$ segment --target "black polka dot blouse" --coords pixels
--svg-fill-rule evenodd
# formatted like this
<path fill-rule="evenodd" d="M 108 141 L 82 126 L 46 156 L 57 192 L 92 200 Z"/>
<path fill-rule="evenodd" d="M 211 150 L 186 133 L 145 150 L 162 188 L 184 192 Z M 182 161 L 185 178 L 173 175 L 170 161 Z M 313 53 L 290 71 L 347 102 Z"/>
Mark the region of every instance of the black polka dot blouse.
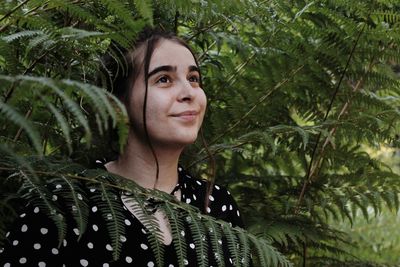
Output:
<path fill-rule="evenodd" d="M 120 236 L 122 248 L 118 261 L 113 260 L 113 247 L 108 234 L 104 218 L 99 211 L 99 207 L 89 201 L 89 212 L 87 228 L 78 241 L 79 229 L 67 221 L 68 225 L 72 225 L 67 231 L 65 237 L 59 245 L 57 228 L 52 220 L 43 214 L 38 206 L 31 205 L 27 206 L 13 225 L 12 229 L 6 233 L 6 240 L 3 248 L 0 248 L 0 267 L 22 266 L 55 267 L 67 267 L 92 266 L 107 267 L 142 266 L 149 267 L 156 266 L 156 260 L 148 239 L 148 230 L 127 208 L 121 200 L 120 204 L 123 209 L 125 228 L 125 235 Z M 209 199 L 209 204 L 206 213 L 216 218 L 228 222 L 234 226 L 244 227 L 238 209 L 232 195 L 223 186 L 215 185 Z M 204 209 L 206 182 L 192 177 L 179 166 L 178 171 L 179 175 L 178 186 L 181 191 L 181 200 L 202 210 Z M 180 234 L 185 237 L 187 246 L 186 252 L 187 256 L 184 260 L 184 264 L 188 266 L 198 266 L 195 242 L 191 236 L 189 226 L 185 225 Z M 179 266 L 177 260 L 177 254 L 172 243 L 168 245 L 164 245 L 164 266 L 171 267 Z M 223 236 L 218 242 L 223 248 L 225 266 L 233 266 L 232 260 L 229 255 L 226 240 Z M 208 266 L 217 266 L 212 246 L 208 244 Z M 87 188 L 88 194 L 99 194 L 95 188 Z M 57 202 L 57 195 L 53 195 L 53 200 Z M 62 185 L 53 185 L 57 188 Z"/>

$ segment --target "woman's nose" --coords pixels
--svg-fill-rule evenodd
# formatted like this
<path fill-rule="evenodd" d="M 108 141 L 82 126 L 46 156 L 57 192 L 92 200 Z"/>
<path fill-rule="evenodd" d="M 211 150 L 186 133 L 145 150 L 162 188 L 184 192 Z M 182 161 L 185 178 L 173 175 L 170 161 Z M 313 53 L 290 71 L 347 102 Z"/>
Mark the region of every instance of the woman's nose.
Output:
<path fill-rule="evenodd" d="M 196 88 L 193 88 L 190 82 L 186 80 L 184 80 L 179 84 L 180 89 L 178 97 L 178 101 L 182 102 L 187 101 L 189 102 L 193 100 L 194 98 L 194 91 L 192 91 Z"/>

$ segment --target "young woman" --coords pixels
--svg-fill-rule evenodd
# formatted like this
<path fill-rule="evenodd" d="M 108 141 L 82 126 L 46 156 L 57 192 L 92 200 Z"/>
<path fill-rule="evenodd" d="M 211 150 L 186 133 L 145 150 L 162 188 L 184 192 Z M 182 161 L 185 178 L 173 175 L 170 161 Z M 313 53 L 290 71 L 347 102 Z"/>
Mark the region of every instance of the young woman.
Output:
<path fill-rule="evenodd" d="M 235 226 L 242 226 L 240 214 L 230 193 L 224 188 L 190 176 L 178 163 L 183 149 L 196 140 L 206 109 L 206 96 L 202 88 L 201 75 L 197 61 L 187 44 L 175 36 L 163 33 L 152 33 L 141 38 L 133 50 L 126 53 L 125 58 L 128 65 L 128 71 L 116 76 L 113 91 L 126 106 L 130 120 L 129 136 L 127 144 L 122 154 L 115 160 L 104 164 L 105 170 L 132 180 L 144 188 L 157 189 L 173 195 L 177 200 L 195 206 L 201 211 L 216 218 L 224 220 Z M 149 232 L 143 220 L 143 214 L 137 203 L 121 192 L 115 192 L 116 208 L 121 210 L 125 225 L 125 232 L 119 236 L 122 246 L 118 261 L 113 261 L 112 253 L 115 249 L 108 236 L 106 226 L 109 221 L 99 212 L 99 208 L 93 200 L 99 192 L 96 187 L 89 187 L 86 193 L 88 201 L 89 211 L 87 229 L 81 236 L 77 227 L 71 227 L 59 247 L 57 228 L 53 221 L 44 216 L 38 206 L 30 205 L 15 224 L 15 229 L 7 233 L 7 240 L 4 249 L 0 250 L 0 266 L 129 266 L 156 266 L 156 256 L 150 245 Z M 159 243 L 163 246 L 165 266 L 178 266 L 178 257 L 176 252 L 169 222 L 163 211 L 158 209 L 150 199 L 148 204 L 153 206 L 153 215 L 162 233 Z M 206 258 L 209 266 L 217 266 L 217 258 L 209 244 L 207 255 L 198 255 L 199 251 L 196 247 L 199 241 L 195 241 L 187 224 L 181 233 L 187 244 L 184 265 L 196 266 L 199 258 Z M 224 264 L 232 267 L 233 263 L 229 255 L 225 237 L 218 241 L 224 253 Z M 71 221 L 67 221 L 69 226 L 75 224 Z M 63 185 L 54 185 L 59 189 Z M 57 201 L 62 198 L 56 195 Z"/>

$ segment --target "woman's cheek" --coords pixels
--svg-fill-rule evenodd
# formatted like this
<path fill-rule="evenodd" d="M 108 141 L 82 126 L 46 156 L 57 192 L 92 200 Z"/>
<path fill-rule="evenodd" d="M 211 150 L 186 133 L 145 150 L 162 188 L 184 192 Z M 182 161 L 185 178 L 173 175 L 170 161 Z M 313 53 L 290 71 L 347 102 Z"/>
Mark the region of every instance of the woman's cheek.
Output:
<path fill-rule="evenodd" d="M 198 98 L 200 101 L 199 105 L 201 109 L 201 119 L 199 127 L 200 126 L 201 126 L 205 115 L 207 104 L 207 99 L 205 94 L 203 90 L 201 90 L 201 92 L 199 96 L 198 97 Z"/>
<path fill-rule="evenodd" d="M 202 104 L 201 104 L 203 108 L 203 112 L 205 112 L 207 105 L 207 98 L 205 93 L 202 89 L 201 92 L 201 94 Z"/>

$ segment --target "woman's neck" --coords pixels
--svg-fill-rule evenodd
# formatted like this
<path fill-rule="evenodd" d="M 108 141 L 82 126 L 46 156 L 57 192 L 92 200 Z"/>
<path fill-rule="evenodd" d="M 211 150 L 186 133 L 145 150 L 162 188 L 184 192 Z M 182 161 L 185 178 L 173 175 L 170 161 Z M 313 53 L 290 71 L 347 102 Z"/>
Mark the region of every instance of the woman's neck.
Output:
<path fill-rule="evenodd" d="M 108 171 L 132 180 L 141 186 L 147 188 L 154 188 L 169 193 L 173 190 L 178 180 L 178 174 L 177 169 L 179 157 L 183 149 L 184 148 L 161 148 L 157 147 L 155 151 L 159 166 L 159 175 L 157 183 L 156 181 L 157 169 L 153 153 L 147 144 L 144 144 L 136 138 L 130 135 L 128 142 L 123 152 L 116 161 L 109 162 L 105 166 Z"/>

